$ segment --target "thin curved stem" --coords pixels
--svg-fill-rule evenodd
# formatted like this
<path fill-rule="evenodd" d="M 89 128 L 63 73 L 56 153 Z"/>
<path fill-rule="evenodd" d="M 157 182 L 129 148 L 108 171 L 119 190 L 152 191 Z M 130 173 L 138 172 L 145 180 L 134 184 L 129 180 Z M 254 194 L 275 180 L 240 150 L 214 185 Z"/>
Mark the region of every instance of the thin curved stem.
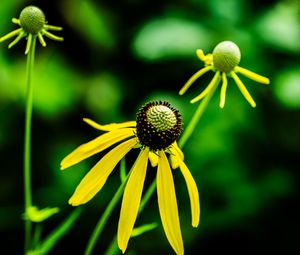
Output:
<path fill-rule="evenodd" d="M 156 188 L 156 181 L 154 180 L 150 185 L 147 190 L 145 194 L 144 194 L 140 204 L 139 213 L 140 214 L 144 209 L 146 205 L 152 196 Z"/>
<path fill-rule="evenodd" d="M 25 210 L 25 214 L 28 208 L 32 206 L 31 178 L 31 133 L 32 111 L 33 94 L 32 77 L 34 65 L 35 52 L 36 38 L 35 35 L 32 39 L 31 46 L 27 56 L 26 85 L 27 89 L 26 100 L 25 125 L 24 146 L 24 188 Z M 25 219 L 25 253 L 30 249 L 31 241 L 31 237 L 32 223 L 29 219 Z"/>
<path fill-rule="evenodd" d="M 211 90 L 204 98 L 199 104 L 199 105 L 196 111 L 188 125 L 179 141 L 178 142 L 180 148 L 182 149 L 185 144 L 189 138 L 192 134 L 195 128 L 203 114 L 216 89 L 217 87 L 218 86 L 214 86 Z"/>

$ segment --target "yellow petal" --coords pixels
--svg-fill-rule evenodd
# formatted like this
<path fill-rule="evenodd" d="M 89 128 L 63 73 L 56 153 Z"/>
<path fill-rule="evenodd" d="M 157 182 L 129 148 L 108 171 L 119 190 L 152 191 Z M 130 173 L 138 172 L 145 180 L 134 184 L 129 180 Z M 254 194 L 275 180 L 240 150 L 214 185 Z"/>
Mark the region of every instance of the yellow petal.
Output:
<path fill-rule="evenodd" d="M 241 92 L 245 98 L 253 108 L 256 107 L 256 103 L 255 102 L 246 88 L 242 82 L 239 78 L 235 73 L 236 72 L 231 71 L 230 73 L 236 84 Z"/>
<path fill-rule="evenodd" d="M 156 167 L 158 163 L 158 155 L 151 151 L 149 153 L 149 159 L 152 167 Z"/>
<path fill-rule="evenodd" d="M 184 155 L 180 148 L 179 147 L 176 141 L 175 141 L 170 148 L 171 153 L 170 156 L 170 162 L 172 169 L 175 169 L 179 167 L 178 161 L 177 158 L 178 155 L 181 159 L 182 160 L 184 159 Z M 172 150 L 174 151 L 175 149 L 175 151 L 173 154 Z"/>
<path fill-rule="evenodd" d="M 46 43 L 41 33 L 38 33 L 38 37 L 40 44 L 44 47 L 46 47 Z"/>
<path fill-rule="evenodd" d="M 186 183 L 189 195 L 191 208 L 192 221 L 192 225 L 193 227 L 197 227 L 199 223 L 200 217 L 200 208 L 199 195 L 196 183 L 193 178 L 189 170 L 183 161 L 181 156 L 179 154 L 175 147 L 171 147 L 170 150 L 173 155 L 177 158 L 177 161 Z"/>
<path fill-rule="evenodd" d="M 62 37 L 57 36 L 53 34 L 45 29 L 42 29 L 41 33 L 43 34 L 41 35 L 44 35 L 49 38 L 56 41 L 64 41 L 64 38 Z"/>
<path fill-rule="evenodd" d="M 251 71 L 241 67 L 237 66 L 235 67 L 235 71 L 240 73 L 245 76 L 259 83 L 265 84 L 269 84 L 270 82 L 270 80 L 266 77 L 262 76 Z"/>
<path fill-rule="evenodd" d="M 77 187 L 74 193 L 68 202 L 72 205 L 75 206 L 86 203 L 95 196 L 97 192 L 99 192 L 105 183 L 108 177 L 111 173 L 119 161 L 135 146 L 137 142 L 136 138 L 134 138 L 124 142 L 117 146 L 109 152 L 89 171 L 85 176 Z"/>
<path fill-rule="evenodd" d="M 175 169 L 179 167 L 179 164 L 177 158 L 171 154 L 170 157 L 170 164 L 172 169 Z"/>
<path fill-rule="evenodd" d="M 25 52 L 25 54 L 29 54 L 28 53 L 30 49 L 32 44 L 33 36 L 30 32 L 27 37 L 27 42 Z"/>
<path fill-rule="evenodd" d="M 226 91 L 228 82 L 227 81 L 226 73 L 224 72 L 222 72 L 222 84 L 220 96 L 220 108 L 224 108 L 225 103 Z"/>
<path fill-rule="evenodd" d="M 18 43 L 21 39 L 22 38 L 26 36 L 26 33 L 22 30 L 18 35 L 8 46 L 8 48 L 10 48 Z"/>
<path fill-rule="evenodd" d="M 81 145 L 63 159 L 61 163 L 61 169 L 63 170 L 91 156 L 104 150 L 114 144 L 122 140 L 132 136 L 134 135 L 134 130 L 136 129 L 131 128 L 127 128 L 125 129 L 114 130 L 112 131 L 104 134 L 91 141 Z"/>
<path fill-rule="evenodd" d="M 205 62 L 205 58 L 206 60 L 205 55 L 203 51 L 204 50 L 198 49 L 196 50 L 196 54 L 201 61 Z"/>
<path fill-rule="evenodd" d="M 128 244 L 128 242 L 130 237 L 133 229 L 134 224 L 136 220 L 137 216 L 143 189 L 147 166 L 149 150 L 147 146 L 140 154 L 137 160 L 134 165 L 125 188 L 122 203 L 119 222 L 118 225 L 118 245 L 124 254 Z"/>
<path fill-rule="evenodd" d="M 180 95 L 183 95 L 188 89 L 195 81 L 196 80 L 201 76 L 213 68 L 211 66 L 207 66 L 203 68 L 196 72 L 185 84 L 181 89 L 179 92 Z"/>
<path fill-rule="evenodd" d="M 177 203 L 174 184 L 172 173 L 167 159 L 164 151 L 159 151 L 159 159 L 157 173 L 157 190 L 159 210 L 162 223 L 166 236 L 170 244 L 176 253 L 177 254 L 184 254 L 184 250 L 181 232 L 178 211 Z"/>
<path fill-rule="evenodd" d="M 104 131 L 111 131 L 117 129 L 131 127 L 136 127 L 136 121 L 131 121 L 120 123 L 113 123 L 105 125 L 103 125 L 99 124 L 92 120 L 87 118 L 82 119 L 88 124 L 96 129 Z"/>
<path fill-rule="evenodd" d="M 221 72 L 217 71 L 214 76 L 210 83 L 209 84 L 204 90 L 203 92 L 193 99 L 192 98 L 191 103 L 194 103 L 200 100 L 212 91 L 213 91 L 216 86 L 218 86 L 218 84 L 220 80 L 220 73 Z"/>
<path fill-rule="evenodd" d="M 199 195 L 196 183 L 193 178 L 189 170 L 183 161 L 180 160 L 182 159 L 178 159 L 180 169 L 182 173 L 186 183 L 189 195 L 191 208 L 192 221 L 192 225 L 193 227 L 197 227 L 199 225 L 200 217 L 200 208 Z"/>
<path fill-rule="evenodd" d="M 20 34 L 23 29 L 21 28 L 19 28 L 1 37 L 0 38 L 0 42 L 2 42 L 10 38 Z"/>
<path fill-rule="evenodd" d="M 184 160 L 184 155 L 182 151 L 179 147 L 176 141 L 172 144 L 171 148 L 173 148 L 176 152 L 176 154 L 181 158 L 179 159 Z"/>

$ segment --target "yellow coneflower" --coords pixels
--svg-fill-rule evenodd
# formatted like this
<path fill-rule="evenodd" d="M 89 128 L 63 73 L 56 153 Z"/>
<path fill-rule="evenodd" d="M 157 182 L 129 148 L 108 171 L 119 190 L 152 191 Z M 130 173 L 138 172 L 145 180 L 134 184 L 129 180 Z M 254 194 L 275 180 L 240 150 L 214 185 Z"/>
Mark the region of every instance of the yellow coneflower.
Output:
<path fill-rule="evenodd" d="M 150 160 L 152 166 L 157 166 L 157 174 L 156 178 L 158 202 L 160 215 L 164 231 L 169 242 L 172 247 L 177 254 L 184 254 L 184 250 L 182 238 L 174 183 L 171 168 L 173 168 L 179 167 L 186 183 L 190 199 L 192 222 L 192 227 L 198 227 L 200 216 L 200 208 L 198 190 L 195 182 L 189 170 L 183 161 L 183 155 L 176 142 L 182 130 L 181 118 L 179 112 L 175 109 L 166 101 L 154 101 L 146 104 L 138 111 L 136 121 L 132 121 L 121 123 L 116 123 L 105 125 L 100 125 L 89 119 L 84 119 L 86 123 L 99 130 L 108 131 L 91 141 L 80 146 L 68 155 L 61 163 L 61 170 L 69 167 L 95 154 L 100 152 L 117 143 L 121 142 L 104 156 L 86 175 L 77 187 L 69 202 L 71 205 L 76 206 L 86 203 L 94 197 L 102 188 L 110 174 L 121 159 L 133 148 L 140 148 L 140 153 L 132 168 L 124 191 L 118 227 L 118 245 L 124 254 L 127 247 L 137 216 L 142 194 L 147 167 L 148 159 Z M 171 167 L 167 155 L 168 153 L 171 157 Z"/>
<path fill-rule="evenodd" d="M 47 24 L 43 11 L 39 8 L 35 6 L 27 6 L 22 10 L 20 14 L 19 19 L 15 18 L 12 19 L 12 22 L 20 26 L 21 27 L 17 29 L 0 38 L 0 42 L 1 42 L 15 36 L 17 37 L 9 44 L 8 48 L 10 48 L 19 42 L 23 37 L 27 37 L 27 43 L 25 51 L 26 55 L 29 51 L 34 37 L 38 37 L 39 40 L 42 46 L 46 47 L 46 43 L 43 37 L 43 35 L 53 40 L 60 41 L 64 39 L 53 34 L 49 30 L 57 31 L 61 31 L 62 27 L 55 26 Z"/>
<path fill-rule="evenodd" d="M 232 77 L 242 94 L 252 107 L 256 106 L 255 102 L 240 79 L 237 75 L 237 72 L 257 82 L 264 84 L 268 84 L 270 83 L 269 79 L 239 66 L 238 65 L 241 58 L 241 54 L 239 49 L 237 45 L 230 41 L 223 41 L 217 45 L 214 49 L 212 54 L 204 55 L 203 51 L 199 48 L 196 52 L 199 59 L 205 63 L 205 67 L 196 72 L 186 83 L 181 89 L 179 93 L 182 96 L 188 89 L 198 78 L 204 74 L 209 71 L 214 71 L 215 75 L 209 84 L 204 90 L 201 94 L 191 100 L 191 103 L 195 103 L 203 98 L 211 92 L 215 90 L 219 83 L 222 78 L 222 85 L 220 95 L 220 107 L 223 108 L 225 104 L 225 100 L 227 85 L 227 76 Z"/>

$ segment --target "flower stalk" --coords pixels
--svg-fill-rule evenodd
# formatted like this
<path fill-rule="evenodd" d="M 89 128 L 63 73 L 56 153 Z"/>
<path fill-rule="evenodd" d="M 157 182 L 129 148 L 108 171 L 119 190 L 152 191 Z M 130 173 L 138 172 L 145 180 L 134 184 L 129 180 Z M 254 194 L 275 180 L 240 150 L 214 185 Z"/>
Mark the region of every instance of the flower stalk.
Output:
<path fill-rule="evenodd" d="M 32 77 L 34 66 L 35 50 L 36 40 L 36 36 L 33 36 L 29 52 L 27 55 L 26 83 L 26 101 L 25 124 L 24 147 L 24 167 L 23 171 L 24 177 L 24 191 L 25 209 L 25 213 L 32 205 L 32 201 L 31 178 L 31 131 L 32 115 L 33 93 Z M 31 237 L 32 223 L 29 219 L 25 219 L 25 252 L 30 249 L 31 241 Z"/>
<path fill-rule="evenodd" d="M 185 144 L 192 134 L 198 123 L 204 112 L 214 93 L 217 87 L 216 85 L 205 97 L 199 104 L 199 105 L 191 120 L 185 129 L 182 136 L 181 137 L 178 142 L 180 148 L 182 149 Z"/>

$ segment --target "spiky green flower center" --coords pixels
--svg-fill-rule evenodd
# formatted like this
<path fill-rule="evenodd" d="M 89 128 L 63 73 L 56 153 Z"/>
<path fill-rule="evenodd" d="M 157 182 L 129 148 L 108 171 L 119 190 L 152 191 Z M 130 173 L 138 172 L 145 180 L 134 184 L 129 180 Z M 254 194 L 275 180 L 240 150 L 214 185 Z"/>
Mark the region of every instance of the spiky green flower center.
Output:
<path fill-rule="evenodd" d="M 239 63 L 241 58 L 241 54 L 238 46 L 234 43 L 230 41 L 223 41 L 216 46 L 213 51 L 213 64 L 215 68 L 219 71 L 224 72 L 229 72 L 233 70 Z"/>
<path fill-rule="evenodd" d="M 163 150 L 167 148 L 176 141 L 180 134 L 182 130 L 182 125 L 180 115 L 178 111 L 172 107 L 168 102 L 164 101 L 155 101 L 146 104 L 141 108 L 137 114 L 137 136 L 141 145 L 149 147 L 151 151 Z"/>
<path fill-rule="evenodd" d="M 20 20 L 20 24 L 24 31 L 28 33 L 35 34 L 39 33 L 42 29 L 46 22 L 45 20 L 45 16 L 41 9 L 37 8 L 39 7 L 31 6 L 27 6 L 21 11 L 19 19 Z"/>
<path fill-rule="evenodd" d="M 159 131 L 163 131 L 173 128 L 177 121 L 175 114 L 171 109 L 166 106 L 162 105 L 158 105 L 150 108 L 147 112 L 147 118 L 150 124 L 151 124 Z"/>

